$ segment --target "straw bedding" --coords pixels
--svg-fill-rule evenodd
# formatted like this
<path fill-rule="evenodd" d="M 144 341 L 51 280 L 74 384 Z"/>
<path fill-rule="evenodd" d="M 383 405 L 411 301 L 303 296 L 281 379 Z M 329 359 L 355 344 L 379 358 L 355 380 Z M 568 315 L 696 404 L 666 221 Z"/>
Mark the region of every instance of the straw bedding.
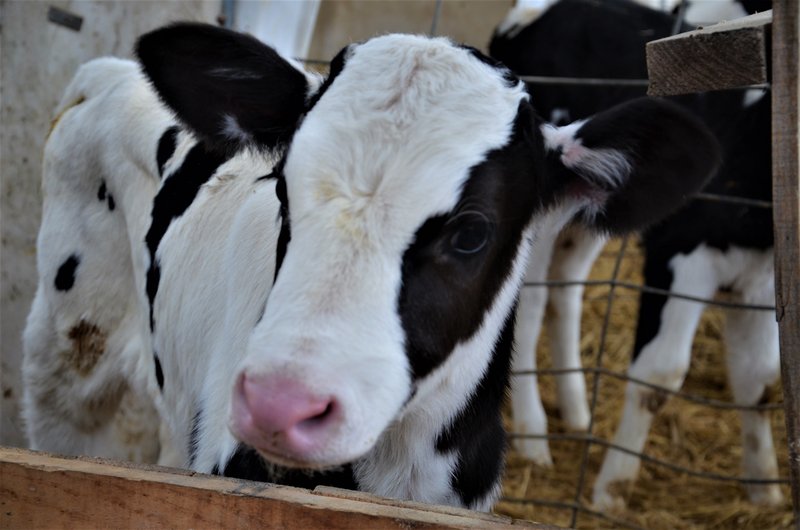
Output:
<path fill-rule="evenodd" d="M 656 465 L 644 463 L 637 481 L 629 492 L 627 509 L 612 516 L 646 529 L 769 529 L 790 528 L 793 523 L 789 486 L 782 486 L 786 501 L 778 507 L 755 506 L 748 501 L 743 486 L 735 482 L 724 482 L 691 476 Z M 645 448 L 647 454 L 694 470 L 740 476 L 741 448 L 738 411 L 712 408 L 672 397 L 657 415 Z M 585 443 L 580 441 L 550 440 L 554 464 L 553 469 L 542 469 L 511 450 L 503 490 L 506 497 L 566 502 L 575 501 Z M 705 312 L 694 341 L 692 365 L 682 391 L 728 402 L 732 401 L 727 382 L 722 337 L 724 320 L 722 310 L 711 308 Z M 639 293 L 625 289 L 616 289 L 603 356 L 603 367 L 622 373 L 626 370 L 632 349 Z M 584 367 L 595 366 L 610 287 L 604 285 L 587 287 L 584 298 L 581 351 Z M 625 382 L 615 378 L 601 376 L 593 435 L 611 441 L 621 411 Z M 566 526 L 570 525 L 572 510 L 528 503 L 504 501 L 497 506 L 496 512 L 515 517 Z M 549 419 L 549 433 L 565 433 L 558 416 L 553 376 L 538 377 L 543 400 Z M 788 477 L 786 436 L 783 411 L 770 411 L 781 477 Z M 627 245 L 619 276 L 622 281 L 641 283 L 642 255 L 634 241 Z M 580 502 L 589 507 L 592 486 L 605 452 L 604 446 L 592 445 Z M 589 279 L 611 279 L 621 241 L 611 241 L 595 265 Z M 617 528 L 618 524 L 587 514 L 579 514 L 576 526 L 584 529 Z M 547 340 L 539 340 L 538 367 L 550 367 Z M 770 402 L 781 402 L 782 396 L 778 384 L 769 391 Z M 593 375 L 587 374 L 587 387 L 591 393 Z"/>

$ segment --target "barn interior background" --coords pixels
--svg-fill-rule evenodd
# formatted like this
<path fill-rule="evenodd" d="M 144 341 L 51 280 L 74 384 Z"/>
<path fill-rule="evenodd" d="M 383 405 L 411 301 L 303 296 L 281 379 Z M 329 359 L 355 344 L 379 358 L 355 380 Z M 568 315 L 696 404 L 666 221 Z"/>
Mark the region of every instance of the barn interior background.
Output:
<path fill-rule="evenodd" d="M 38 1 L 8 0 L 0 1 L 0 88 L 2 111 L 0 134 L 0 175 L 2 179 L 0 277 L 0 345 L 2 404 L 0 423 L 0 445 L 26 446 L 17 408 L 20 395 L 21 332 L 35 289 L 35 241 L 41 214 L 40 179 L 41 154 L 52 111 L 77 65 L 93 57 L 110 54 L 129 58 L 136 36 L 175 19 L 225 23 L 252 33 L 292 56 L 325 61 L 346 44 L 388 31 L 446 35 L 485 51 L 494 27 L 503 19 L 514 0 L 435 0 L 373 1 L 335 0 L 294 2 L 275 0 L 261 2 L 186 0 L 167 2 Z M 546 340 L 539 349 L 540 384 L 549 419 L 554 468 L 542 469 L 512 453 L 499 513 L 580 528 L 788 528 L 794 524 L 788 482 L 786 434 L 779 387 L 771 389 L 769 402 L 764 408 L 771 416 L 786 502 L 773 508 L 750 505 L 738 480 L 741 450 L 736 410 L 723 407 L 732 400 L 724 371 L 721 312 L 712 309 L 704 317 L 695 340 L 692 366 L 682 392 L 690 398 L 672 399 L 657 417 L 646 448 L 647 457 L 625 513 L 602 516 L 592 512 L 588 498 L 605 449 L 601 443 L 587 444 L 587 436 L 566 432 L 559 422 Z M 595 265 L 590 279 L 603 281 L 586 289 L 583 320 L 582 359 L 585 368 L 589 389 L 599 380 L 591 440 L 609 440 L 616 425 L 624 393 L 624 374 L 631 353 L 638 292 L 618 288 L 606 281 L 641 283 L 641 255 L 633 240 L 611 242 Z M 653 8 L 671 7 L 668 0 L 650 0 Z M 528 0 L 529 5 L 540 6 L 544 1 Z"/>

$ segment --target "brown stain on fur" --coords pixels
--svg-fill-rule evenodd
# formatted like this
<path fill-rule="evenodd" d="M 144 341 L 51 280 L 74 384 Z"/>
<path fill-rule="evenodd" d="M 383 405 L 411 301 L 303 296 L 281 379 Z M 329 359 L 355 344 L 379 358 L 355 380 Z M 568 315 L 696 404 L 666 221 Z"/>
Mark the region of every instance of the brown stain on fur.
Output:
<path fill-rule="evenodd" d="M 664 392 L 655 390 L 651 391 L 645 392 L 642 395 L 640 404 L 642 408 L 654 414 L 662 408 L 668 399 L 668 395 Z"/>
<path fill-rule="evenodd" d="M 66 363 L 82 376 L 90 374 L 106 349 L 107 334 L 99 329 L 96 325 L 90 323 L 82 319 L 78 324 L 74 326 L 69 330 L 68 337 L 72 342 L 72 348 L 63 352 Z"/>

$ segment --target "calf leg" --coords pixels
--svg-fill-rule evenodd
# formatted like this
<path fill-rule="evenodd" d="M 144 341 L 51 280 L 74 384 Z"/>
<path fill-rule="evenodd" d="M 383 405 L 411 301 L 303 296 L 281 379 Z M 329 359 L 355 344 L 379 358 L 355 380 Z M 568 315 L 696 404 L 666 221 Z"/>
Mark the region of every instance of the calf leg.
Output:
<path fill-rule="evenodd" d="M 552 311 L 548 321 L 551 354 L 554 368 L 561 370 L 578 370 L 582 367 L 580 356 L 580 336 L 581 314 L 584 288 L 582 284 L 563 287 L 551 287 L 549 293 L 549 304 Z M 555 246 L 553 259 L 550 269 L 550 279 L 557 281 L 584 281 L 588 276 L 594 262 L 607 240 L 577 225 L 566 230 L 559 238 Z M 584 374 L 579 371 L 556 376 L 559 409 L 567 427 L 573 430 L 585 430 L 589 427 L 590 415 L 587 403 L 585 380 Z"/>
<path fill-rule="evenodd" d="M 728 376 L 735 402 L 742 405 L 757 405 L 762 399 L 767 385 L 776 381 L 780 373 L 778 331 L 774 313 L 769 311 L 743 310 L 728 310 L 725 336 L 727 348 Z M 759 479 L 775 479 L 779 476 L 771 429 L 769 413 L 764 411 L 744 410 L 740 412 L 741 418 L 743 455 L 743 473 L 745 477 Z M 745 288 L 743 295 L 745 303 L 770 305 L 774 303 L 774 286 L 771 272 L 772 261 L 767 259 L 767 271 Z M 783 499 L 778 484 L 749 484 L 745 486 L 752 502 L 769 505 L 779 504 Z"/>
<path fill-rule="evenodd" d="M 660 325 L 654 338 L 645 345 L 627 373 L 632 377 L 673 390 L 680 390 L 690 363 L 692 340 L 705 304 L 671 297 L 663 306 L 660 315 Z M 665 394 L 637 384 L 629 382 L 626 386 L 624 411 L 613 441 L 617 445 L 638 453 L 643 450 L 654 415 L 664 404 L 667 398 Z M 639 472 L 640 458 L 609 448 L 594 487 L 593 500 L 595 506 L 602 509 L 621 508 L 625 505 L 624 494 Z M 670 286 L 673 292 L 689 294 L 703 298 L 710 298 L 717 291 L 718 281 L 714 268 L 713 253 L 704 247 L 700 247 L 688 255 L 678 255 L 669 262 L 672 269 L 673 279 Z M 638 326 L 643 326 L 642 318 L 647 312 L 647 305 L 652 298 L 643 296 Z M 649 262 L 648 267 L 652 270 L 653 264 Z"/>
<path fill-rule="evenodd" d="M 541 330 L 548 295 L 547 288 L 543 286 L 524 286 L 521 291 L 516 314 L 515 343 L 511 384 L 511 397 L 514 432 L 522 434 L 547 435 L 547 419 L 540 397 L 536 375 L 529 372 L 536 370 L 536 347 Z M 547 440 L 542 438 L 519 438 L 514 441 L 515 448 L 525 457 L 540 465 L 549 467 L 553 464 Z M 552 250 L 552 242 L 541 245 L 541 252 L 548 255 L 537 255 L 535 259 L 531 259 L 526 276 L 526 282 L 539 283 L 544 281 Z"/>

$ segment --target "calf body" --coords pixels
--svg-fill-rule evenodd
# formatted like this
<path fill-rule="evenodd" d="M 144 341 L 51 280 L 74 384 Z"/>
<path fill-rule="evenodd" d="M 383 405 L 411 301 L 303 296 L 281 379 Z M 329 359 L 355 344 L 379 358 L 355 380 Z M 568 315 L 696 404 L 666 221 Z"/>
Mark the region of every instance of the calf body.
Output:
<path fill-rule="evenodd" d="M 715 142 L 694 119 L 670 105 L 643 99 L 567 130 L 541 123 L 522 82 L 477 52 L 442 40 L 393 34 L 348 47 L 335 58 L 325 81 L 304 73 L 254 39 L 207 26 L 177 25 L 144 36 L 137 47 L 144 74 L 135 63 L 102 58 L 84 66 L 68 89 L 63 112 L 48 143 L 45 167 L 45 216 L 40 237 L 40 286 L 26 332 L 26 415 L 33 447 L 76 453 L 97 453 L 98 434 L 119 410 L 111 392 L 125 386 L 151 396 L 171 435 L 175 464 L 201 471 L 309 487 L 320 484 L 356 488 L 386 496 L 488 509 L 498 494 L 505 446 L 500 411 L 508 382 L 515 304 L 527 261 L 576 214 L 596 230 L 619 232 L 664 214 L 704 181 L 716 165 Z M 59 415 L 46 398 L 68 366 L 58 363 L 66 329 L 84 319 L 119 341 L 98 350 L 109 371 L 84 370 L 58 389 L 69 402 L 87 383 L 91 402 L 74 400 L 75 415 Z M 645 186 L 668 200 L 622 207 Z M 679 171 L 659 158 L 664 137 Z M 105 282 L 118 286 L 113 296 L 91 297 Z M 119 247 L 118 259 L 99 252 L 110 240 Z M 59 446 L 58 429 L 82 432 Z M 100 418 L 89 404 L 108 401 L 108 412 Z M 75 194 L 63 196 L 57 191 L 63 182 L 74 183 Z M 667 119 L 671 126 L 657 130 L 648 124 Z M 74 425 L 88 416 L 98 428 Z M 90 205 L 103 217 L 84 219 Z M 65 275 L 72 278 L 70 289 L 58 289 Z M 107 200 L 97 210 L 101 186 Z"/>

